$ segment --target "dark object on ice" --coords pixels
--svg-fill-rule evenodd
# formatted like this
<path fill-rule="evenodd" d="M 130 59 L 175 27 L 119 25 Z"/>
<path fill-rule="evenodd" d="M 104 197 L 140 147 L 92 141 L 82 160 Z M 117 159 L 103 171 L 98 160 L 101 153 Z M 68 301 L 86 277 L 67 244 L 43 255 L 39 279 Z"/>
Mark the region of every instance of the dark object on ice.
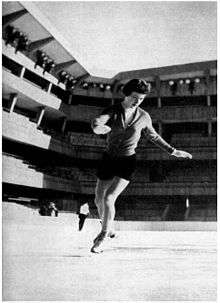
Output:
<path fill-rule="evenodd" d="M 54 202 L 49 202 L 47 203 L 42 205 L 39 210 L 39 214 L 42 216 L 56 216 L 57 218 L 58 214 L 58 208 L 57 210 L 56 206 Z"/>

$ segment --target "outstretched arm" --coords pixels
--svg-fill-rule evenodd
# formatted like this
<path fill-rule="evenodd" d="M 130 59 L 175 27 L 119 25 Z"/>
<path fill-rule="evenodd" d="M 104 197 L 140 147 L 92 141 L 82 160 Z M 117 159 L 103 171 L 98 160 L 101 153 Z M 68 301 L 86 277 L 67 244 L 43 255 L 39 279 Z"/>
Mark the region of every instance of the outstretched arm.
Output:
<path fill-rule="evenodd" d="M 178 150 L 173 147 L 168 143 L 157 133 L 152 124 L 152 121 L 149 115 L 148 120 L 147 126 L 144 130 L 144 132 L 147 138 L 156 145 L 163 150 L 174 156 L 179 158 L 183 158 L 192 159 L 192 155 L 190 153 L 180 150 Z"/>

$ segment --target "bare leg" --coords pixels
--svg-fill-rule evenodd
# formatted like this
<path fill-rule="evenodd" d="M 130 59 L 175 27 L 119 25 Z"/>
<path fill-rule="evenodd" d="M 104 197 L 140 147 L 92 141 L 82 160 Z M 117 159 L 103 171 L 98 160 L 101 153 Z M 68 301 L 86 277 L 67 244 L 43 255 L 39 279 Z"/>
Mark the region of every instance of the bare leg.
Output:
<path fill-rule="evenodd" d="M 96 184 L 95 195 L 95 201 L 94 201 L 97 208 L 100 220 L 103 220 L 104 212 L 104 199 L 106 191 L 109 188 L 113 181 L 113 179 L 107 180 L 102 180 L 98 179 Z"/>
<path fill-rule="evenodd" d="M 115 215 L 115 202 L 117 198 L 120 194 L 126 187 L 129 183 L 129 181 L 118 177 L 114 177 L 111 181 L 108 182 L 108 187 L 106 183 L 105 192 L 103 196 L 102 195 L 104 209 L 103 213 L 102 230 L 99 235 L 95 238 L 94 243 L 90 251 L 94 253 L 98 253 L 102 252 L 103 246 L 103 244 L 108 236 L 109 231 L 113 228 L 112 227 Z"/>
<path fill-rule="evenodd" d="M 102 230 L 103 232 L 107 232 L 112 229 L 113 222 L 115 217 L 115 202 L 118 197 L 123 191 L 127 186 L 129 183 L 129 181 L 125 179 L 118 177 L 114 177 L 112 182 L 111 183 L 111 184 L 105 192 L 104 201 L 104 213 L 102 226 Z"/>

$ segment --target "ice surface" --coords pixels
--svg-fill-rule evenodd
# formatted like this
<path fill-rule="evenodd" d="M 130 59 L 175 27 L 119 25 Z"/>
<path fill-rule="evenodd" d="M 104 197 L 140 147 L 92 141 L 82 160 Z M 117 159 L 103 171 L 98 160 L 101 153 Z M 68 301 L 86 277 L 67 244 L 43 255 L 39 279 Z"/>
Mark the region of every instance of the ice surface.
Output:
<path fill-rule="evenodd" d="M 40 217 L 35 210 L 11 203 L 3 203 L 3 300 L 30 301 L 102 301 L 106 300 L 113 301 L 216 301 L 216 270 L 217 266 L 216 241 L 216 232 L 194 232 L 118 231 L 118 239 L 108 240 L 108 246 L 105 252 L 99 255 L 90 253 L 90 248 L 93 240 L 100 228 L 100 224 L 95 219 L 92 229 L 91 224 L 86 222 L 83 230 L 78 232 L 77 219 L 71 214 L 58 217 Z"/>

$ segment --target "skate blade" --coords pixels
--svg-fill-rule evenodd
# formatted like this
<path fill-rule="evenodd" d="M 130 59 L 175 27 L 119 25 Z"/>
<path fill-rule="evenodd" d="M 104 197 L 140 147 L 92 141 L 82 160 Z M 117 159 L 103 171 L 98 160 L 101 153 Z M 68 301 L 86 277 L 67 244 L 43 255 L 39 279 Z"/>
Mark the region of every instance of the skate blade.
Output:
<path fill-rule="evenodd" d="M 103 253 L 104 250 L 99 250 L 91 249 L 90 252 L 95 254 L 99 254 Z"/>

